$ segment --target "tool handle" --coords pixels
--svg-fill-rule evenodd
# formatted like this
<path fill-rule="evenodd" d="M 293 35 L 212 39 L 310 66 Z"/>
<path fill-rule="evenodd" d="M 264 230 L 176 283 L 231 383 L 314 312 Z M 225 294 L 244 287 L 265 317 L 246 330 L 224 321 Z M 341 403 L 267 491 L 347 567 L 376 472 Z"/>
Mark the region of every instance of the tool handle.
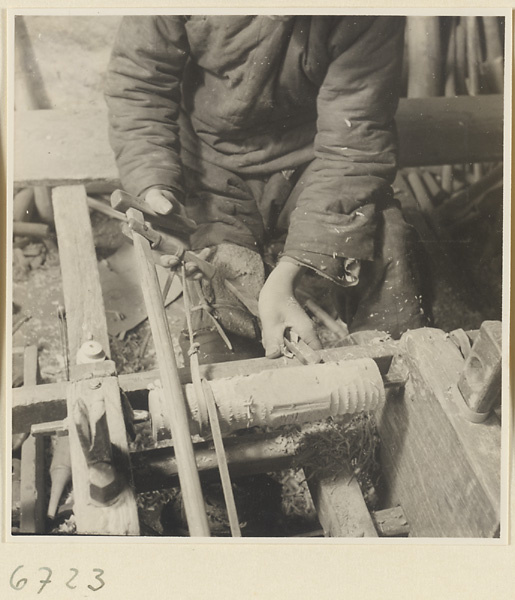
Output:
<path fill-rule="evenodd" d="M 193 262 L 204 275 L 207 279 L 212 279 L 215 273 L 215 268 L 213 265 L 199 257 L 194 253 L 186 248 L 186 245 L 179 239 L 164 232 L 159 231 L 160 240 L 155 249 L 165 254 L 174 255 L 182 258 L 184 262 Z"/>
<path fill-rule="evenodd" d="M 319 352 L 313 349 L 294 332 L 289 327 L 285 332 L 283 340 L 287 350 L 293 354 L 303 365 L 316 364 L 323 362 Z"/>
<path fill-rule="evenodd" d="M 173 213 L 169 217 L 161 215 L 156 212 L 144 201 L 122 190 L 115 190 L 111 196 L 111 207 L 120 212 L 125 212 L 130 208 L 137 209 L 146 215 L 151 222 L 167 230 L 182 234 L 190 234 L 197 229 L 197 225 L 192 219 Z"/>

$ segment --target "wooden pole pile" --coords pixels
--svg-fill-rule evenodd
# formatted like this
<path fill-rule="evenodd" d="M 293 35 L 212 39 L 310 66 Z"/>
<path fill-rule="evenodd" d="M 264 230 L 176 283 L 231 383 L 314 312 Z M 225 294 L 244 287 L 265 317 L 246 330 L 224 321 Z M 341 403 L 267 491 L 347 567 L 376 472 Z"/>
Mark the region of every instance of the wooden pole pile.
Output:
<path fill-rule="evenodd" d="M 412 98 L 435 96 L 473 96 L 503 93 L 504 85 L 503 19 L 499 17 L 468 16 L 464 17 L 428 17 L 410 16 L 407 20 L 405 68 L 407 75 L 407 95 Z M 437 233 L 442 229 L 443 224 L 451 221 L 456 212 L 455 207 L 459 204 L 461 214 L 467 215 L 467 203 L 469 196 L 471 216 L 477 215 L 477 193 L 467 193 L 468 185 L 479 183 L 482 189 L 483 177 L 489 183 L 492 179 L 496 185 L 502 180 L 502 168 L 497 162 L 469 164 L 450 164 L 432 168 L 429 164 L 425 172 L 411 171 L 407 177 L 421 210 Z"/>

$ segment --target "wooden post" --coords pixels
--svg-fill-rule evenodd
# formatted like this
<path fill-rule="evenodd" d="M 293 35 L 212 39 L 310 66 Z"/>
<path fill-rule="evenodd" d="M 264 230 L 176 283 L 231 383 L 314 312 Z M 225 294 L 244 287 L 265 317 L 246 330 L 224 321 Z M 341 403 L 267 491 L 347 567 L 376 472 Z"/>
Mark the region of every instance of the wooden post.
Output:
<path fill-rule="evenodd" d="M 378 537 L 373 521 L 366 505 L 359 485 L 347 465 L 341 465 L 341 471 L 335 476 L 320 477 L 316 472 L 304 467 L 309 487 L 317 512 L 319 520 L 323 528 L 326 537 Z"/>
<path fill-rule="evenodd" d="M 44 469 L 45 465 L 44 446 L 44 439 L 40 436 L 29 436 L 22 445 L 21 454 L 20 493 L 20 532 L 42 534 L 45 529 L 45 480 Z M 36 346 L 27 346 L 24 352 L 24 385 L 36 386 L 38 378 L 38 350 Z"/>
<path fill-rule="evenodd" d="M 55 224 L 57 232 L 67 320 L 71 373 L 77 379 L 68 384 L 66 394 L 74 496 L 74 510 L 79 534 L 139 535 L 139 524 L 134 493 L 130 485 L 128 444 L 120 399 L 120 391 L 113 364 L 109 361 L 87 365 L 77 366 L 77 353 L 84 343 L 93 340 L 99 343 L 105 355 L 109 356 L 109 341 L 102 295 L 85 188 L 80 185 L 53 188 Z M 109 434 L 113 450 L 118 459 L 117 467 L 126 480 L 123 491 L 112 505 L 104 506 L 93 503 L 89 491 L 89 471 L 74 420 L 78 399 L 89 394 L 93 379 L 84 379 L 89 372 L 98 379 L 102 387 L 106 409 Z"/>
<path fill-rule="evenodd" d="M 163 389 L 167 402 L 168 415 L 179 468 L 179 476 L 189 530 L 191 536 L 209 536 L 210 532 L 199 477 L 196 466 L 192 442 L 189 430 L 189 423 L 170 332 L 152 254 L 148 240 L 134 232 L 133 237 L 137 266 L 154 341 Z M 126 215 L 143 222 L 143 214 L 130 208 Z"/>
<path fill-rule="evenodd" d="M 94 535 L 139 535 L 138 515 L 133 491 L 128 480 L 130 476 L 128 465 L 129 452 L 121 407 L 119 385 L 116 377 L 104 377 L 96 379 L 87 379 L 71 382 L 68 398 L 69 423 L 69 436 L 71 453 L 74 500 L 74 512 L 76 517 L 77 529 L 79 533 Z M 112 504 L 106 506 L 92 500 L 90 496 L 88 466 L 73 418 L 79 398 L 87 398 L 91 391 L 91 385 L 101 384 L 106 409 L 110 440 L 113 448 L 117 451 L 117 469 L 126 482 L 122 491 Z"/>
<path fill-rule="evenodd" d="M 93 238 L 85 188 L 81 186 L 63 186 L 53 189 L 53 198 L 56 230 L 58 238 L 59 254 L 67 321 L 70 364 L 75 364 L 77 353 L 82 344 L 91 338 L 99 343 L 109 359 L 110 353 L 104 305 L 98 272 L 96 255 L 93 243 Z"/>

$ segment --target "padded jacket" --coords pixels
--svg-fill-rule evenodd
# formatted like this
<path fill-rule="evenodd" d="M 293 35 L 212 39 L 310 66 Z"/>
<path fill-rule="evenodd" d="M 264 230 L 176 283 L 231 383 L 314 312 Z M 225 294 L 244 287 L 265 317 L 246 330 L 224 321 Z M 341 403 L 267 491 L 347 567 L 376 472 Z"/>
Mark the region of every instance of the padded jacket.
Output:
<path fill-rule="evenodd" d="M 313 162 L 291 218 L 284 254 L 332 277 L 344 257 L 373 260 L 377 208 L 391 196 L 391 186 L 396 170 L 396 137 L 394 117 L 397 106 L 403 43 L 404 19 L 400 17 L 344 16 L 138 16 L 124 18 L 118 31 L 106 79 L 106 96 L 109 112 L 110 136 L 124 188 L 137 195 L 154 186 L 173 190 L 180 200 L 184 195 L 182 165 L 201 171 L 203 162 L 245 177 L 265 177 Z"/>

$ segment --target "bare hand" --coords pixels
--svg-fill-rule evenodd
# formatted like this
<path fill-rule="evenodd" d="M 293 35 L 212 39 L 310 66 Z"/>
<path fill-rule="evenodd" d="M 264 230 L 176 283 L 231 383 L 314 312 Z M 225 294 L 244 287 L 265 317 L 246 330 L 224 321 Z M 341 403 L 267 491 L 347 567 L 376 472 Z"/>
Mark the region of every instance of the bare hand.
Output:
<path fill-rule="evenodd" d="M 313 323 L 297 301 L 294 294 L 295 282 L 302 271 L 301 267 L 289 262 L 279 262 L 263 286 L 259 299 L 259 309 L 263 334 L 262 341 L 267 358 L 276 358 L 280 356 L 284 347 L 283 341 L 285 330 L 290 327 L 313 349 L 318 350 L 321 346 Z"/>

